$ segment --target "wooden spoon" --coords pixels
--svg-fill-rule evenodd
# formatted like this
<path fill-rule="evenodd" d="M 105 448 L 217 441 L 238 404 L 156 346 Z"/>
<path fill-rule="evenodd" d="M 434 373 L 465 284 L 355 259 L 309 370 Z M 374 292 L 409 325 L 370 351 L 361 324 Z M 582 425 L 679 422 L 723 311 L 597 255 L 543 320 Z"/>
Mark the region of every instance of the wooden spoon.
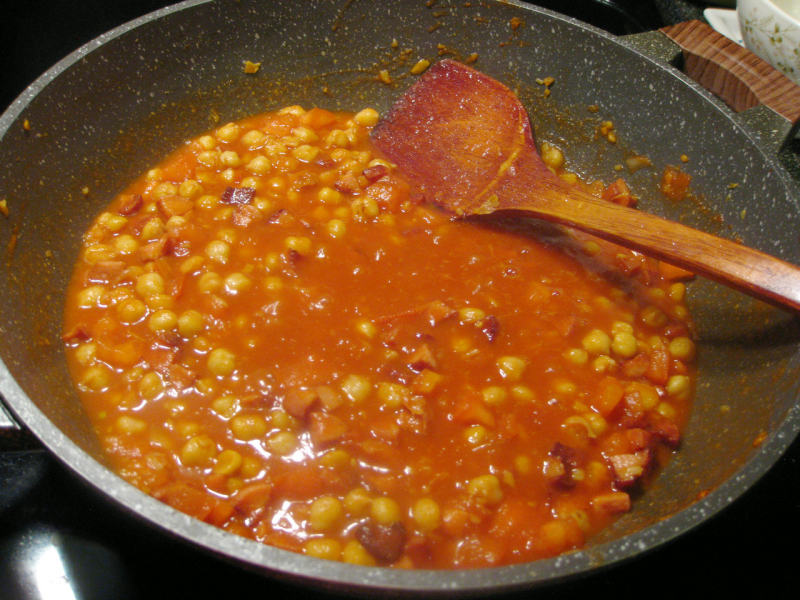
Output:
<path fill-rule="evenodd" d="M 398 100 L 387 115 L 374 128 L 372 136 L 378 147 L 419 187 L 427 199 L 459 216 L 484 215 L 499 211 L 517 211 L 526 215 L 570 226 L 644 253 L 717 281 L 770 303 L 800 310 L 800 268 L 753 249 L 646 213 L 597 198 L 553 175 L 543 162 L 534 145 L 529 119 L 524 108 L 511 90 L 492 78 L 458 62 L 444 59 L 432 67 Z"/>

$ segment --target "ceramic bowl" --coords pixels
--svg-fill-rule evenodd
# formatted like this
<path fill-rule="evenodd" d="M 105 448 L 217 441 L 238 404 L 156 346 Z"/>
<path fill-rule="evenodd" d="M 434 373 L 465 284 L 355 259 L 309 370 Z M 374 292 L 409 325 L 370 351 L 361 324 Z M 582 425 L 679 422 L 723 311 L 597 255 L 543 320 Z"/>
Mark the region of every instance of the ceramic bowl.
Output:
<path fill-rule="evenodd" d="M 737 0 L 737 13 L 742 36 L 747 48 L 779 70 L 796 83 L 800 85 L 800 0 Z"/>

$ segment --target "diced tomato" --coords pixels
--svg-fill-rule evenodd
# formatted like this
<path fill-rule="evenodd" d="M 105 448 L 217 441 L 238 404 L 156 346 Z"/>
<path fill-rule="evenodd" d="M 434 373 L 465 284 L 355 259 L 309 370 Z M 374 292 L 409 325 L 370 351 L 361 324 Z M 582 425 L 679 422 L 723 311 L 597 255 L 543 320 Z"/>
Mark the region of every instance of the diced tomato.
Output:
<path fill-rule="evenodd" d="M 463 539 L 458 545 L 455 553 L 454 562 L 454 566 L 461 568 L 479 567 L 492 566 L 500 564 L 505 554 L 505 549 L 501 541 L 489 535 L 480 535 L 476 534 Z"/>
<path fill-rule="evenodd" d="M 598 384 L 597 392 L 592 399 L 591 406 L 604 417 L 612 413 L 622 399 L 624 394 L 624 389 L 619 380 L 611 376 L 606 376 Z"/>
<path fill-rule="evenodd" d="M 307 498 L 312 497 L 320 493 L 323 488 L 324 483 L 319 474 L 321 467 L 314 465 L 299 466 L 292 471 L 281 474 L 275 478 L 273 492 L 273 498 L 280 499 L 286 499 Z"/>
<path fill-rule="evenodd" d="M 345 437 L 348 430 L 347 424 L 341 419 L 333 415 L 320 411 L 315 411 L 310 414 L 309 421 L 309 432 L 314 443 L 323 446 Z"/>
<path fill-rule="evenodd" d="M 293 416 L 300 418 L 304 418 L 307 412 L 318 399 L 318 395 L 313 389 L 291 388 L 284 397 L 283 402 L 283 407 L 286 412 Z"/>
<path fill-rule="evenodd" d="M 608 201 L 625 206 L 633 206 L 636 202 L 625 180 L 620 178 L 610 184 L 602 191 L 602 198 Z"/>
<path fill-rule="evenodd" d="M 682 200 L 686 196 L 691 180 L 691 176 L 683 172 L 679 168 L 672 166 L 667 166 L 663 173 L 661 181 L 661 190 L 664 195 L 671 200 L 676 201 Z"/>
<path fill-rule="evenodd" d="M 301 116 L 300 121 L 302 124 L 313 129 L 318 129 L 326 127 L 336 121 L 336 115 L 333 113 L 327 110 L 315 107 L 307 111 Z"/>
<path fill-rule="evenodd" d="M 476 395 L 467 395 L 458 400 L 454 412 L 454 419 L 458 422 L 469 424 L 478 424 L 490 427 L 494 427 L 496 421 L 494 415 L 489 408 L 485 405 L 480 397 Z"/>
<path fill-rule="evenodd" d="M 261 482 L 252 484 L 237 491 L 233 499 L 234 507 L 236 511 L 246 514 L 253 514 L 264 508 L 271 498 L 273 487 L 271 483 L 265 482 Z"/>
<path fill-rule="evenodd" d="M 646 374 L 647 378 L 651 381 L 657 384 L 662 385 L 666 384 L 669 376 L 669 370 L 671 358 L 667 349 L 661 344 L 653 347 L 648 354 L 649 358 L 649 365 Z"/>
<path fill-rule="evenodd" d="M 677 266 L 662 261 L 658 261 L 658 269 L 661 276 L 668 281 L 678 281 L 691 279 L 696 275 L 692 272 Z"/>
<path fill-rule="evenodd" d="M 631 507 L 631 500 L 628 493 L 619 491 L 621 492 L 612 492 L 596 496 L 591 500 L 591 505 L 594 509 L 607 514 L 614 514 L 623 513 L 629 511 Z"/>
<path fill-rule="evenodd" d="M 494 537 L 503 538 L 525 536 L 533 536 L 532 530 L 537 522 L 537 514 L 535 508 L 531 504 L 520 498 L 512 498 L 503 501 L 497 509 L 492 519 L 489 531 Z"/>
<path fill-rule="evenodd" d="M 158 499 L 183 512 L 201 520 L 205 520 L 213 510 L 216 499 L 205 492 L 182 482 L 174 482 L 163 488 L 157 491 L 153 495 Z"/>
<path fill-rule="evenodd" d="M 366 189 L 367 196 L 375 200 L 381 209 L 395 211 L 399 206 L 401 202 L 407 195 L 407 189 L 403 189 L 403 185 L 398 185 L 398 181 L 395 177 L 388 175 L 369 185 Z"/>
<path fill-rule="evenodd" d="M 643 376 L 648 370 L 650 363 L 650 359 L 646 353 L 642 352 L 632 358 L 626 361 L 622 365 L 622 370 L 625 377 L 636 378 Z"/>
<path fill-rule="evenodd" d="M 206 518 L 206 522 L 210 523 L 217 526 L 221 526 L 232 516 L 235 511 L 234 507 L 230 502 L 219 500 L 218 499 L 209 514 Z"/>
<path fill-rule="evenodd" d="M 183 215 L 193 208 L 194 204 L 191 200 L 177 196 L 171 196 L 173 197 L 162 198 L 158 200 L 157 205 L 161 212 L 167 217 L 178 215 Z"/>

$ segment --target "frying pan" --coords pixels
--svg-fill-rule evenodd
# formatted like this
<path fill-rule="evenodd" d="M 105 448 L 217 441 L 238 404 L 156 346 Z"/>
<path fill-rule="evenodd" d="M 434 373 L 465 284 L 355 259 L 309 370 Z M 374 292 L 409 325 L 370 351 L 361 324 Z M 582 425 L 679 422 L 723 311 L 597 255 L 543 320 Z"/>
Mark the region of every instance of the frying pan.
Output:
<path fill-rule="evenodd" d="M 456 572 L 404 571 L 354 567 L 295 555 L 231 535 L 182 515 L 129 486 L 107 469 L 100 449 L 69 382 L 59 336 L 63 296 L 84 230 L 94 215 L 130 180 L 185 139 L 228 120 L 292 103 L 353 110 L 368 105 L 384 110 L 412 79 L 406 73 L 417 58 L 437 59 L 440 48 L 461 58 L 477 52 L 477 67 L 513 86 L 531 111 L 537 137 L 562 146 L 576 171 L 608 180 L 629 154 L 646 154 L 656 167 L 626 176 L 641 198 L 642 208 L 742 241 L 798 264 L 798 191 L 790 174 L 796 157 L 779 149 L 791 134 L 793 123 L 762 107 L 736 114 L 665 63 L 679 53 L 661 34 L 618 39 L 550 12 L 513 3 L 335 2 L 321 1 L 298 3 L 230 2 L 187 2 L 159 11 L 106 34 L 60 62 L 38 80 L 0 118 L 0 197 L 8 200 L 10 215 L 0 228 L 3 267 L 0 282 L 0 358 L 0 393 L 12 414 L 54 454 L 91 485 L 149 523 L 249 569 L 329 589 L 356 592 L 479 594 L 533 587 L 612 565 L 658 546 L 691 529 L 735 500 L 776 461 L 800 429 L 798 394 L 800 328 L 795 318 L 702 280 L 689 291 L 698 329 L 700 379 L 694 413 L 680 452 L 631 512 L 581 551 L 526 565 Z M 667 205 L 658 201 L 657 172 L 687 154 L 697 201 Z M 598 120 L 614 120 L 620 143 L 612 145 L 592 140 Z M 390 46 L 393 38 L 411 51 L 412 62 L 404 62 Z M 263 61 L 256 77 L 242 74 L 243 60 Z M 392 86 L 377 82 L 377 71 L 386 67 L 396 78 Z M 556 78 L 548 98 L 535 80 L 549 76 Z"/>

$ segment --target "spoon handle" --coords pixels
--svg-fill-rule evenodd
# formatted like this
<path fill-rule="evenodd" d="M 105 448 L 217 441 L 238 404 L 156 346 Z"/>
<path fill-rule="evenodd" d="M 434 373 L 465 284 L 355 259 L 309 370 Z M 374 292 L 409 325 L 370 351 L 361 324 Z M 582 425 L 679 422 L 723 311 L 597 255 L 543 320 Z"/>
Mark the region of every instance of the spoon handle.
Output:
<path fill-rule="evenodd" d="M 553 188 L 539 185 L 536 201 L 517 204 L 514 208 L 542 219 L 567 225 L 649 255 L 727 285 L 761 300 L 800 311 L 800 268 L 752 248 L 637 210 L 599 199 L 578 189 Z"/>

